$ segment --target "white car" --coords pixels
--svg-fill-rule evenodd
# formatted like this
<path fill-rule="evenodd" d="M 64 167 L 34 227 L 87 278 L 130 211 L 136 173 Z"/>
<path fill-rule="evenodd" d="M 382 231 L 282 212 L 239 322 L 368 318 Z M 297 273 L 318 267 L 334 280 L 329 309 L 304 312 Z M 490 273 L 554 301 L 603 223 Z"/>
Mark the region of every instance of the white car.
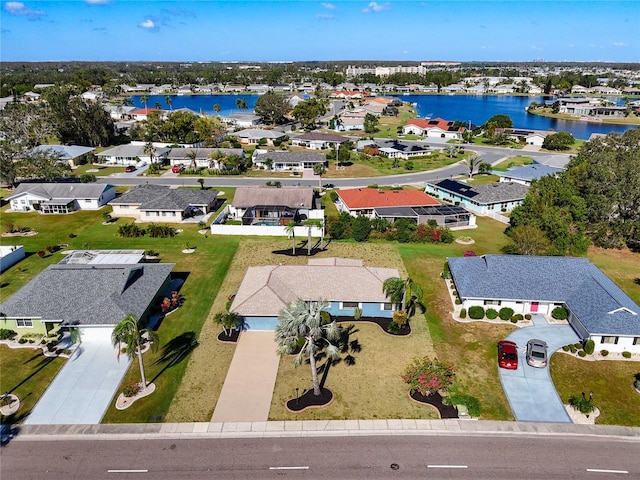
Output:
<path fill-rule="evenodd" d="M 544 341 L 537 339 L 532 339 L 527 342 L 526 353 L 526 358 L 527 364 L 533 367 L 539 368 L 543 368 L 547 366 L 548 361 L 547 352 L 547 345 Z"/>

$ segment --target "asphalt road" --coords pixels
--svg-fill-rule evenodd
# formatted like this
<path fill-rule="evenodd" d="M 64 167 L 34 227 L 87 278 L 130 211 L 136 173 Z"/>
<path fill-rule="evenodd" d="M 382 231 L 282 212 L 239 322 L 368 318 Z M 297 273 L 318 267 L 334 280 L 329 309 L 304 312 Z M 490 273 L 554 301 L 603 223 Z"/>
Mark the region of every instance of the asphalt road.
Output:
<path fill-rule="evenodd" d="M 433 182 L 456 176 L 467 174 L 467 168 L 461 163 L 434 170 L 387 176 L 339 179 L 335 178 L 323 178 L 322 184 L 330 183 L 337 187 L 362 187 L 372 184 L 376 184 L 381 186 L 406 185 L 424 186 L 426 182 Z M 218 177 L 204 177 L 206 186 L 213 186 L 230 187 L 263 185 L 270 180 L 280 181 L 283 186 L 291 186 L 296 185 L 318 187 L 318 179 L 223 176 Z M 159 177 L 141 177 L 135 176 L 138 172 L 131 174 L 124 174 L 116 176 L 98 178 L 98 182 L 111 184 L 117 186 L 129 186 L 147 183 L 162 185 L 183 186 L 198 186 L 197 177 L 177 177 L 173 176 Z M 538 160 L 554 154 L 535 152 L 523 152 L 518 150 L 490 147 L 473 146 L 473 150 L 487 163 L 493 164 L 508 156 L 525 155 Z"/>
<path fill-rule="evenodd" d="M 55 479 L 76 480 L 111 479 L 272 479 L 276 478 L 335 479 L 416 479 L 421 478 L 510 480 L 519 479 L 559 479 L 640 478 L 640 439 L 563 436 L 450 436 L 392 436 L 300 438 L 158 440 L 154 439 L 94 441 L 90 440 L 43 442 L 13 441 L 2 449 L 1 478 L 16 480 Z"/>

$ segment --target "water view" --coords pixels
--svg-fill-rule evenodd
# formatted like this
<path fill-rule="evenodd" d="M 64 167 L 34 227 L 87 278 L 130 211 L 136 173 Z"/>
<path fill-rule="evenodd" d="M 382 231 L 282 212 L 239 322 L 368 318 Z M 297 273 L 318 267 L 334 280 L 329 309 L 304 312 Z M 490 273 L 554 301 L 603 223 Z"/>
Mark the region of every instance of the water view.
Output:
<path fill-rule="evenodd" d="M 475 125 L 481 125 L 494 115 L 501 114 L 508 115 L 513 121 L 514 127 L 541 130 L 567 131 L 579 139 L 588 139 L 592 133 L 621 133 L 636 127 L 629 125 L 616 125 L 587 122 L 562 120 L 527 114 L 526 109 L 531 102 L 543 102 L 545 97 L 503 96 L 428 95 L 398 95 L 401 100 L 416 104 L 417 114 L 421 117 L 439 117 L 449 120 L 457 120 L 469 122 Z M 157 104 L 164 109 L 188 108 L 199 113 L 226 115 L 241 112 L 235 103 L 239 99 L 246 100 L 248 111 L 252 111 L 259 95 L 239 95 L 197 95 L 171 96 L 171 107 L 165 103 L 166 96 L 158 95 L 149 95 L 146 103 L 150 108 Z M 135 106 L 142 107 L 141 96 L 131 96 Z M 219 113 L 214 110 L 215 104 L 220 106 Z"/>

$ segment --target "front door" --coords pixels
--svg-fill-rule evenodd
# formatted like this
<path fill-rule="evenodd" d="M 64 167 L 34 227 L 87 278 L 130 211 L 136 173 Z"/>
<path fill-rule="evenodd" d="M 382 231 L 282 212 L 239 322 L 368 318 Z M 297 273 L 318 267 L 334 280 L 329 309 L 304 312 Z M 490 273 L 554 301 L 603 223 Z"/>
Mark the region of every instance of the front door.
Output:
<path fill-rule="evenodd" d="M 530 307 L 530 311 L 533 313 L 539 312 L 538 311 L 539 302 L 532 302 Z"/>

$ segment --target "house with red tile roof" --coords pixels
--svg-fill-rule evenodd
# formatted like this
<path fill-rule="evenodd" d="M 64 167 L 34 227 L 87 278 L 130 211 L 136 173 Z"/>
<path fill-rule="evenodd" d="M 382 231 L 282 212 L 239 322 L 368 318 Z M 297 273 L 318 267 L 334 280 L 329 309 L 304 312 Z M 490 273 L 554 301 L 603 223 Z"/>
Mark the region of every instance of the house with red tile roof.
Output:
<path fill-rule="evenodd" d="M 438 117 L 434 119 L 425 119 L 417 118 L 409 120 L 403 127 L 402 132 L 404 134 L 410 134 L 421 135 L 430 138 L 442 138 L 460 140 L 465 130 L 465 127 L 459 126 L 454 126 L 455 122 L 442 119 Z"/>
<path fill-rule="evenodd" d="M 154 114 L 158 114 L 161 118 L 165 119 L 167 113 L 165 110 L 150 108 L 140 108 L 127 112 L 137 121 L 148 120 L 149 115 Z"/>
<path fill-rule="evenodd" d="M 438 201 L 429 195 L 419 190 L 383 190 L 375 188 L 356 188 L 354 189 L 340 189 L 336 191 L 338 198 L 336 205 L 340 212 L 346 212 L 353 216 L 363 215 L 372 218 L 376 217 L 375 208 L 392 207 L 421 207 L 435 205 L 439 205 Z"/>

